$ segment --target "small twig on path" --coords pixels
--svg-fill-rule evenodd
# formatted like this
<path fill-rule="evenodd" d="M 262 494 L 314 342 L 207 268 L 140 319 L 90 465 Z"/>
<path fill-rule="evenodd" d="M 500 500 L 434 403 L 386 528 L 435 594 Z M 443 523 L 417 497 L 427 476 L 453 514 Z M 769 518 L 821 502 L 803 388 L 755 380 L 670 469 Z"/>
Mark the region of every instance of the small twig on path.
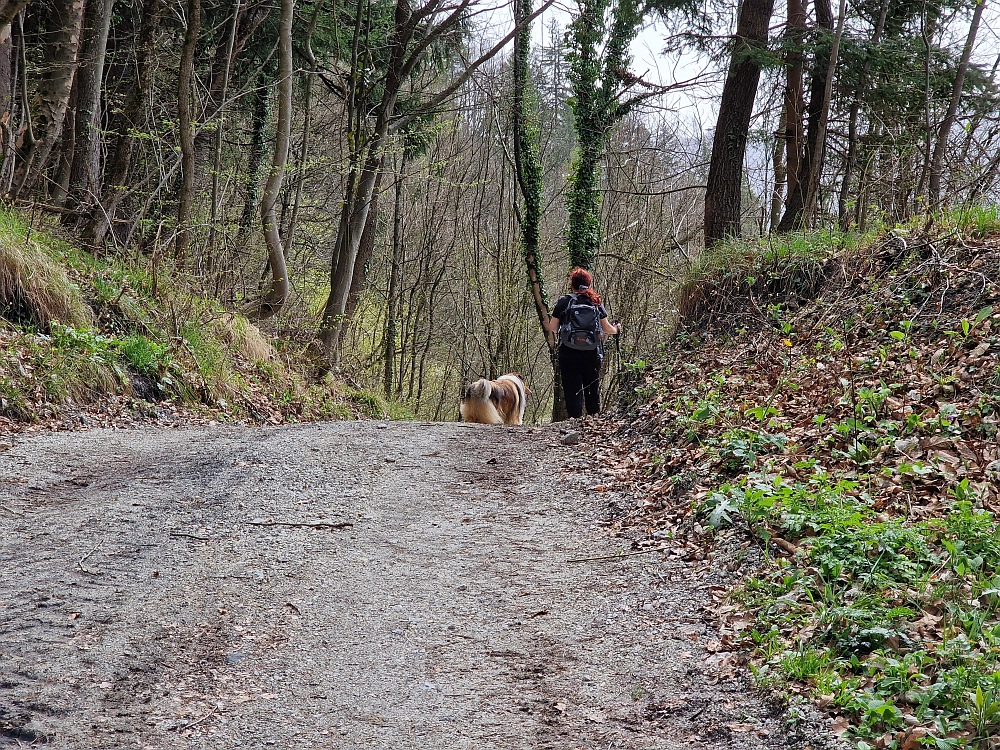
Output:
<path fill-rule="evenodd" d="M 565 562 L 569 563 L 593 561 L 605 561 L 634 556 L 641 555 L 653 552 L 665 552 L 665 548 L 658 547 L 629 553 L 620 553 L 613 555 L 593 557 L 577 558 L 570 559 Z"/>
<path fill-rule="evenodd" d="M 101 571 L 90 570 L 83 565 L 86 560 L 103 545 L 103 539 L 100 543 L 87 553 L 84 557 L 79 560 L 77 565 L 79 570 L 84 573 L 95 576 L 102 575 Z"/>
<path fill-rule="evenodd" d="M 264 521 L 263 521 L 247 521 L 247 525 L 267 527 L 276 526 L 297 527 L 318 528 L 341 529 L 355 526 L 352 522 L 340 522 L 336 523 L 326 522 L 319 522 L 315 523 L 305 522 Z"/>
<path fill-rule="evenodd" d="M 459 472 L 467 473 L 471 473 L 479 475 L 490 476 L 493 472 L 489 469 L 468 469 L 456 468 L 455 470 Z"/>
<path fill-rule="evenodd" d="M 705 711 L 709 704 L 707 703 L 699 709 L 690 717 L 689 716 L 689 721 L 692 721 L 702 714 Z"/>
<path fill-rule="evenodd" d="M 210 537 L 206 536 L 202 536 L 176 531 L 169 532 L 169 536 L 176 537 L 181 537 L 193 539 L 201 541 L 210 541 Z"/>
<path fill-rule="evenodd" d="M 189 729 L 194 726 L 204 721 L 209 718 L 217 712 L 218 707 L 216 706 L 207 714 L 193 722 L 187 724 L 182 728 L 185 730 Z"/>
<path fill-rule="evenodd" d="M 2 509 L 12 514 L 13 515 L 22 517 L 26 514 L 15 510 L 5 505 L 0 505 L 0 509 Z"/>

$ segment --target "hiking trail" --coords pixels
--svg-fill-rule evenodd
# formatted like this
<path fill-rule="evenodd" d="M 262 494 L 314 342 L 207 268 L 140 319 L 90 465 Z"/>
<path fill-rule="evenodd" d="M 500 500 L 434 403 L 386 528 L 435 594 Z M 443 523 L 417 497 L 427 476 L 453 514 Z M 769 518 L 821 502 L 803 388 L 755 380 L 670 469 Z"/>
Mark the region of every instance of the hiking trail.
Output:
<path fill-rule="evenodd" d="M 343 422 L 260 429 L 221 427 L 90 431 L 19 436 L 0 463 L 0 748 L 44 744 L 51 748 L 333 748 L 367 749 L 776 748 L 820 744 L 786 728 L 779 714 L 756 694 L 746 673 L 713 651 L 712 619 L 702 610 L 717 579 L 661 552 L 602 560 L 629 548 L 629 540 L 609 535 L 609 514 L 633 501 L 610 492 L 596 492 L 584 448 L 562 446 L 555 428 L 493 428 L 460 424 Z"/>

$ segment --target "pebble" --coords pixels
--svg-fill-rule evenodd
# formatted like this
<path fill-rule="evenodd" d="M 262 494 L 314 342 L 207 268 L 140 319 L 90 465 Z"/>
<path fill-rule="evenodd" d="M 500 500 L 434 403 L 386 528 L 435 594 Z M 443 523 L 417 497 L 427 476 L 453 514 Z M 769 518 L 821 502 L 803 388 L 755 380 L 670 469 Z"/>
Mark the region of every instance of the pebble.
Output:
<path fill-rule="evenodd" d="M 579 432 L 569 432 L 561 438 L 562 444 L 567 445 L 574 445 L 580 443 L 581 436 Z"/>
<path fill-rule="evenodd" d="M 244 659 L 244 655 L 241 653 L 229 653 L 226 658 L 226 662 L 231 665 L 237 664 Z"/>

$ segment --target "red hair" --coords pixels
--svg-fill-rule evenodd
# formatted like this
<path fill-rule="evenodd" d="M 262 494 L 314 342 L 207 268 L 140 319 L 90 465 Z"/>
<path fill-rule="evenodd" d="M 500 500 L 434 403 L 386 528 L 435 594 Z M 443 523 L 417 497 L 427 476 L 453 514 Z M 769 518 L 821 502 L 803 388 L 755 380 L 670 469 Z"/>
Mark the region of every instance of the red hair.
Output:
<path fill-rule="evenodd" d="M 571 288 L 573 292 L 585 298 L 592 304 L 596 306 L 602 304 L 602 300 L 599 294 L 591 288 L 593 282 L 591 273 L 585 269 L 577 267 L 573 269 L 570 273 L 569 279 Z"/>

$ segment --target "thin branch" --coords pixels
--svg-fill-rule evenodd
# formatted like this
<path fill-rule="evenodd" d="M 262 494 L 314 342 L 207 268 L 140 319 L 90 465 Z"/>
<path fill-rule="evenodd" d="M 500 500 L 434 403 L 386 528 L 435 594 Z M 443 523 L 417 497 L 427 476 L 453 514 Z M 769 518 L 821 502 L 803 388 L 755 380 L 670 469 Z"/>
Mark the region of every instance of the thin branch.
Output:
<path fill-rule="evenodd" d="M 523 27 L 531 22 L 554 4 L 555 0 L 547 0 L 544 4 L 527 18 L 524 23 L 516 25 L 514 29 L 484 55 L 468 65 L 465 71 L 451 84 L 423 105 L 390 123 L 388 130 L 390 134 L 398 131 L 417 118 L 433 110 L 447 99 L 466 83 L 479 67 L 496 55 L 514 39 Z"/>

